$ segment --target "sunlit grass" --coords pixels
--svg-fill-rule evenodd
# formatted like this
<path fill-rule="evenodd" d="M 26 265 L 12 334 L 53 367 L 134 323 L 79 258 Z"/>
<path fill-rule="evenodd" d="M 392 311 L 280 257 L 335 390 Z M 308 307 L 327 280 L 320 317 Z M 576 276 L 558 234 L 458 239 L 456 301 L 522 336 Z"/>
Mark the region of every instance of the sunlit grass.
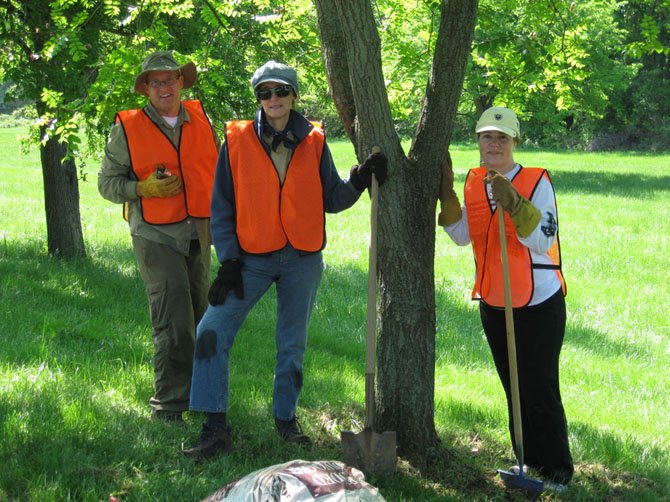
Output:
<path fill-rule="evenodd" d="M 199 500 L 229 481 L 262 467 L 299 457 L 307 459 L 340 458 L 339 430 L 363 426 L 365 321 L 370 203 L 366 194 L 347 212 L 327 216 L 328 246 L 323 255 L 326 267 L 312 321 L 299 416 L 317 444 L 313 450 L 286 447 L 274 433 L 271 410 L 275 310 L 274 289 L 260 302 L 241 330 L 231 355 L 231 422 L 235 431 L 235 449 L 230 456 L 197 466 L 181 456 L 180 445 L 194 441 L 201 418 L 190 414 L 186 429 L 150 422 L 147 402 L 152 390 L 152 344 L 144 289 L 136 270 L 128 230 L 119 207 L 101 199 L 96 188 L 96 162 L 88 161 L 80 186 L 82 226 L 89 258 L 62 262 L 47 256 L 42 178 L 37 151 L 21 156 L 16 139 L 18 129 L 1 129 L 0 136 L 0 402 L 0 500 L 103 500 L 114 494 L 125 500 Z M 515 155 L 522 164 L 548 168 L 557 189 L 564 270 L 568 285 L 568 325 L 561 361 L 562 392 L 577 469 L 574 485 L 562 500 L 661 500 L 670 498 L 670 390 L 670 330 L 665 308 L 668 303 L 667 272 L 670 225 L 666 216 L 670 177 L 669 156 L 621 153 L 594 154 L 521 149 Z M 420 476 L 403 462 L 393 480 L 373 480 L 389 500 L 523 500 L 513 493 L 508 499 L 494 471 L 506 467 L 513 459 L 509 445 L 504 398 L 478 318 L 477 306 L 469 300 L 474 270 L 471 249 L 456 247 L 439 228 L 436 232 L 435 267 L 437 310 L 435 397 L 435 424 L 451 460 Z M 460 195 L 467 171 L 479 158 L 471 145 L 452 146 L 457 191 Z M 332 141 L 331 148 L 342 177 L 356 161 L 350 143 Z"/>

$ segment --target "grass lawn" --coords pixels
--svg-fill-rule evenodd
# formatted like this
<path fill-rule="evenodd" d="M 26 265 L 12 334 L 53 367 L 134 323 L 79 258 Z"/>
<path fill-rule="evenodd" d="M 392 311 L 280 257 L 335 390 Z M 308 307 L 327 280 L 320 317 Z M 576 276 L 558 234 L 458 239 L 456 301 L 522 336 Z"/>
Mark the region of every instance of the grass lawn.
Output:
<path fill-rule="evenodd" d="M 275 433 L 270 407 L 274 358 L 275 301 L 272 289 L 247 319 L 232 351 L 230 423 L 234 429 L 234 451 L 228 456 L 196 465 L 179 452 L 198 435 L 202 417 L 191 413 L 184 428 L 150 421 L 148 400 L 152 392 L 152 347 L 146 298 L 134 261 L 127 225 L 121 217 L 121 208 L 100 198 L 96 184 L 99 159 L 89 159 L 82 169 L 81 216 L 88 258 L 64 262 L 47 256 L 42 174 L 37 151 L 22 156 L 17 139 L 23 129 L 0 129 L 0 450 L 0 500 L 107 500 L 111 494 L 123 500 L 200 500 L 231 480 L 260 468 L 294 459 L 341 459 L 339 430 L 358 427 L 364 416 L 364 354 L 369 201 L 365 195 L 352 209 L 327 218 L 329 244 L 323 255 L 326 267 L 312 322 L 299 413 L 305 429 L 317 443 L 311 450 L 285 446 Z M 568 325 L 561 360 L 562 391 L 577 474 L 569 490 L 560 496 L 542 495 L 541 500 L 657 501 L 670 499 L 670 324 L 664 312 L 670 301 L 668 286 L 670 156 L 639 153 L 574 153 L 520 148 L 514 157 L 524 165 L 548 167 L 557 191 L 561 242 L 567 286 Z M 470 293 L 474 271 L 471 249 L 454 246 L 441 228 L 436 230 L 437 339 L 436 356 L 436 425 L 448 458 L 422 475 L 401 459 L 395 477 L 370 480 L 388 500 L 525 500 L 522 494 L 505 491 L 495 472 L 512 464 L 504 398 Z M 452 150 L 459 195 L 468 169 L 479 160 L 474 147 L 455 145 Z M 355 160 L 348 142 L 331 142 L 331 149 L 344 177 Z"/>

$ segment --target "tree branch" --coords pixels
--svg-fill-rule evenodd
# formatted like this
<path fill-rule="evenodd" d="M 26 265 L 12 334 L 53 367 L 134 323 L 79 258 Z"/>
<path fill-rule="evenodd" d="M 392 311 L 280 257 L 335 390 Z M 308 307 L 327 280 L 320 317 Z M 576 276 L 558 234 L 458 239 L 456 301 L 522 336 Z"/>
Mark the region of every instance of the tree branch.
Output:
<path fill-rule="evenodd" d="M 410 159 L 440 167 L 446 158 L 453 125 L 463 84 L 466 65 L 461 63 L 469 58 L 478 4 L 477 0 L 442 0 L 441 16 L 432 66 L 425 97 L 418 123 L 414 142 L 410 150 Z M 436 130 L 444 131 L 443 140 L 436 144 L 434 140 Z"/>
<path fill-rule="evenodd" d="M 333 23 L 331 19 L 337 19 L 338 13 L 335 4 L 330 0 L 317 1 L 316 5 L 321 44 L 322 55 L 326 69 L 327 79 L 335 105 L 345 130 L 353 144 L 357 143 L 355 130 L 356 112 L 350 80 L 346 50 L 344 44 L 344 34 L 341 28 L 341 23 Z"/>

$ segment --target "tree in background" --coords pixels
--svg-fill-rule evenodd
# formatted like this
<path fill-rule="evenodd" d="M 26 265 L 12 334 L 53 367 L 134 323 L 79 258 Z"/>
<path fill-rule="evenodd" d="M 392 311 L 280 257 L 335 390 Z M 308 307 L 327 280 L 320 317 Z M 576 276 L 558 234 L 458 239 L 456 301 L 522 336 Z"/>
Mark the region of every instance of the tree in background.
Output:
<path fill-rule="evenodd" d="M 667 149 L 670 145 L 670 0 L 632 0 L 620 4 L 614 18 L 627 34 L 623 55 L 623 61 L 629 64 L 639 66 L 639 71 L 626 82 L 624 87 L 612 96 L 603 120 L 596 127 L 601 134 L 593 148 L 598 149 L 610 149 L 634 147 Z"/>
<path fill-rule="evenodd" d="M 86 255 L 80 218 L 77 161 L 81 162 L 86 138 L 98 154 L 117 110 L 141 106 L 145 101 L 141 96 L 131 93 L 132 83 L 144 56 L 153 49 L 169 49 L 185 59 L 194 59 L 202 73 L 192 92 L 204 101 L 219 129 L 226 120 L 249 115 L 256 105 L 245 77 L 261 62 L 284 54 L 318 65 L 320 55 L 314 15 L 307 0 L 297 1 L 286 6 L 284 1 L 242 0 L 235 2 L 208 0 L 184 3 L 178 0 L 150 1 L 138 4 L 124 0 L 2 0 L 0 4 L 0 42 L 0 79 L 13 84 L 5 97 L 12 100 L 24 99 L 35 105 L 38 121 L 30 139 L 40 147 L 44 186 L 48 253 L 62 257 L 80 257 Z M 321 76 L 321 89 L 327 87 Z"/>
<path fill-rule="evenodd" d="M 610 0 L 542 0 L 530 2 L 511 0 L 481 0 L 471 58 L 469 62 L 454 132 L 456 140 L 471 139 L 475 121 L 484 109 L 494 104 L 502 104 L 517 109 L 524 123 L 524 136 L 534 143 L 550 146 L 586 147 L 602 131 L 615 133 L 625 129 L 653 134 L 646 125 L 664 123 L 663 117 L 669 117 L 668 55 L 670 19 L 668 1 L 636 0 L 625 2 Z M 410 135 L 419 114 L 418 99 L 429 70 L 428 56 L 434 47 L 439 19 L 439 1 L 407 2 L 386 0 L 375 3 L 380 17 L 384 72 L 396 127 L 401 134 Z M 665 129 L 656 127 L 656 137 L 666 137 Z M 644 119 L 650 116 L 656 117 L 653 121 Z"/>
<path fill-rule="evenodd" d="M 439 3 L 439 20 L 432 54 L 424 54 L 432 63 L 424 88 L 419 117 L 410 151 L 405 155 L 395 128 L 382 68 L 381 44 L 373 10 L 369 0 L 316 0 L 323 54 L 333 99 L 360 161 L 365 158 L 373 145 L 379 145 L 389 158 L 390 174 L 380 193 L 378 252 L 378 337 L 376 396 L 375 403 L 378 430 L 393 430 L 397 432 L 399 453 L 424 468 L 439 445 L 434 420 L 435 309 L 434 281 L 435 208 L 440 181 L 440 167 L 447 159 L 452 126 L 456 113 L 476 18 L 477 0 L 444 0 Z"/>
<path fill-rule="evenodd" d="M 464 94 L 474 106 L 474 117 L 479 116 L 483 110 L 495 104 L 514 108 L 524 122 L 524 136 L 532 141 L 555 145 L 563 145 L 577 142 L 593 128 L 593 123 L 602 118 L 609 103 L 610 96 L 624 87 L 627 81 L 635 74 L 637 67 L 625 64 L 620 58 L 626 33 L 611 22 L 618 3 L 613 0 L 585 0 L 578 2 L 567 0 L 548 0 L 532 2 L 498 1 L 484 0 L 481 6 L 473 47 L 473 55 Z"/>
<path fill-rule="evenodd" d="M 76 131 L 81 118 L 77 108 L 86 97 L 85 90 L 96 77 L 96 67 L 102 44 L 100 36 L 110 18 L 108 8 L 95 8 L 90 2 L 51 2 L 44 0 L 35 0 L 20 2 L 12 0 L 0 3 L 0 12 L 4 21 L 0 25 L 0 39 L 3 43 L 0 57 L 5 79 L 15 82 L 14 97 L 27 99 L 34 103 L 39 119 L 36 132 L 39 139 L 44 185 L 49 254 L 65 257 L 85 256 L 85 252 L 80 217 L 77 172 L 73 153 L 78 145 Z"/>

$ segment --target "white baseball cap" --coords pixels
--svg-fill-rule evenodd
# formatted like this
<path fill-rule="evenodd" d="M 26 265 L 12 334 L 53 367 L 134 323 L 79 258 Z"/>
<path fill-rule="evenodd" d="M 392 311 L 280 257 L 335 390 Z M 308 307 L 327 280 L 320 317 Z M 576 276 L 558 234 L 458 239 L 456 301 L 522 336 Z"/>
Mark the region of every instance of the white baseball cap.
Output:
<path fill-rule="evenodd" d="M 483 112 L 476 125 L 475 132 L 480 133 L 486 131 L 499 131 L 513 138 L 518 138 L 520 135 L 520 128 L 518 119 L 514 111 L 508 108 L 500 107 L 491 107 Z"/>

